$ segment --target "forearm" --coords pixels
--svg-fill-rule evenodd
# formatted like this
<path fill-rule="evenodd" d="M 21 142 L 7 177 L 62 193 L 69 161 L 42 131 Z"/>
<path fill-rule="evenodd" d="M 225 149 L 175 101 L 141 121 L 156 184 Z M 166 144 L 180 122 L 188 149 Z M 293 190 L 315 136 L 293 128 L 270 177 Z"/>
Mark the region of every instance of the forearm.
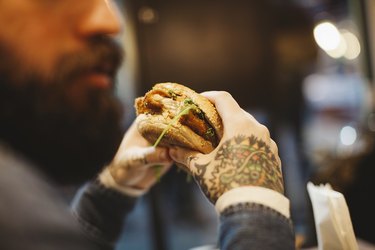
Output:
<path fill-rule="evenodd" d="M 93 181 L 81 188 L 74 200 L 72 207 L 73 212 L 87 237 L 102 249 L 113 249 L 117 239 L 121 232 L 126 215 L 132 210 L 136 202 L 136 198 L 123 195 L 123 194 L 111 189 L 105 187 L 97 181 Z"/>

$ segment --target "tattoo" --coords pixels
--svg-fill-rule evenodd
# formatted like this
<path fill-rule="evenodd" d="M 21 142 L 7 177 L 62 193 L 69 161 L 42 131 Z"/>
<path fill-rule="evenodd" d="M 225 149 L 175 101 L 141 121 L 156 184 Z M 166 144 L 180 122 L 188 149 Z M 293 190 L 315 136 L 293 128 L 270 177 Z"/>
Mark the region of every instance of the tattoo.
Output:
<path fill-rule="evenodd" d="M 127 157 L 123 159 L 116 164 L 120 165 L 122 168 L 126 169 L 129 169 L 133 167 L 143 166 L 148 164 L 146 157 L 143 155 L 132 155 L 131 157 Z"/>
<path fill-rule="evenodd" d="M 202 165 L 195 164 L 197 171 L 194 176 L 200 185 L 202 190 L 213 203 L 225 192 L 233 188 L 243 186 L 259 186 L 271 189 L 283 193 L 284 191 L 283 184 L 283 180 L 280 168 L 279 163 L 267 144 L 263 141 L 253 136 L 248 137 L 239 135 L 225 142 L 219 149 L 216 155 L 212 171 L 207 172 L 207 169 L 212 162 Z M 206 173 L 211 173 L 210 176 L 206 176 Z"/>

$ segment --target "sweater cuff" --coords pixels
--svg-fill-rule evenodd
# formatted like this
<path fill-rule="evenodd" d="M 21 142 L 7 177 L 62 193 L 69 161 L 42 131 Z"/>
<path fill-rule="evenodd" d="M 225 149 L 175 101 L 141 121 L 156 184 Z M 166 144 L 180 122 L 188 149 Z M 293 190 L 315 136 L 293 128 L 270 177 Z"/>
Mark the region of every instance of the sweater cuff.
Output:
<path fill-rule="evenodd" d="M 216 209 L 219 214 L 223 212 L 229 206 L 241 203 L 257 203 L 272 208 L 286 217 L 290 218 L 289 204 L 289 200 L 283 195 L 273 190 L 261 187 L 253 186 L 248 186 L 244 187 L 240 187 L 232 189 L 220 196 L 215 205 Z"/>

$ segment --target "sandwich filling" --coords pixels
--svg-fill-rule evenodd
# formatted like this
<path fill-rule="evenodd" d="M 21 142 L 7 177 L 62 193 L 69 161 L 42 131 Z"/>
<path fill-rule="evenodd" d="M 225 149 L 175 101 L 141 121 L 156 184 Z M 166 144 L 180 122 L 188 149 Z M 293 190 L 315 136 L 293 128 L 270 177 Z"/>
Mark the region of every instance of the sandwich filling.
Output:
<path fill-rule="evenodd" d="M 218 143 L 218 137 L 214 129 L 206 118 L 205 114 L 192 100 L 182 93 L 178 93 L 172 90 L 154 88 L 145 95 L 141 104 L 137 104 L 139 114 L 161 115 L 165 120 L 170 121 L 168 125 L 161 134 L 155 144 L 157 145 L 164 135 L 173 124 L 177 122 L 185 126 L 189 127 L 192 131 L 211 143 L 215 147 Z"/>

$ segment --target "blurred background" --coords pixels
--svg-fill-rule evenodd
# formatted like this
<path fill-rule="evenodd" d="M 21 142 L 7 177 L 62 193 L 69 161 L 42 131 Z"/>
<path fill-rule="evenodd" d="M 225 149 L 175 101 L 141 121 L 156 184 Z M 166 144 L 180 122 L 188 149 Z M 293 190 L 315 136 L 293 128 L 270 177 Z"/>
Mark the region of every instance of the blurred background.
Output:
<path fill-rule="evenodd" d="M 125 63 L 119 75 L 118 94 L 124 101 L 127 113 L 126 126 L 134 119 L 133 99 L 142 95 L 156 83 L 170 81 L 184 84 L 198 91 L 213 90 L 228 90 L 242 106 L 269 128 L 272 136 L 278 144 L 282 161 L 287 195 L 291 202 L 291 211 L 297 237 L 297 247 L 306 248 L 317 245 L 311 205 L 306 190 L 306 182 L 330 183 L 334 189 L 344 194 L 348 204 L 356 236 L 365 242 L 375 244 L 375 233 L 371 226 L 375 225 L 375 208 L 371 199 L 375 184 L 375 156 L 374 145 L 375 117 L 373 99 L 374 88 L 375 30 L 375 2 L 371 0 L 237 0 L 230 1 L 196 0 L 185 1 L 166 0 L 118 0 L 125 27 L 122 38 L 126 53 Z M 217 235 L 217 217 L 213 206 L 207 202 L 194 183 L 183 173 L 174 168 L 139 203 L 128 219 L 118 249 L 157 250 L 183 250 L 205 245 L 216 245 Z"/>

